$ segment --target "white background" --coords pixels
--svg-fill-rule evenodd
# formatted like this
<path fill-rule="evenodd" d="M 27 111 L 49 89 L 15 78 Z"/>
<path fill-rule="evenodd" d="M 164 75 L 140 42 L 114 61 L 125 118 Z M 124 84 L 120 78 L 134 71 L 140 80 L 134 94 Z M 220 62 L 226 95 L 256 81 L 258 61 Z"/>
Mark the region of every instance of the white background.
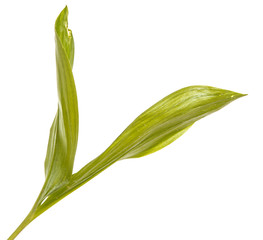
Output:
<path fill-rule="evenodd" d="M 143 158 L 126 160 L 115 164 L 53 207 L 33 222 L 19 235 L 18 240 L 70 239 L 173 240 L 263 240 L 263 126 L 262 86 L 263 74 L 263 2 L 250 0 L 193 1 L 143 0 L 126 1 L 122 0 L 50 1 L 0 1 L 0 142 L 0 239 L 6 239 L 28 213 L 44 181 L 44 162 L 50 127 L 56 111 L 57 104 L 54 47 L 54 23 L 57 16 L 67 3 L 69 10 L 69 26 L 73 31 L 76 47 L 74 67 L 74 74 L 79 100 L 80 124 L 79 142 L 75 163 L 75 171 L 102 152 L 124 129 L 131 121 L 147 108 L 168 94 L 183 87 L 197 84 L 214 86 L 248 94 L 218 112 L 199 121 L 182 137 L 161 151 Z"/>

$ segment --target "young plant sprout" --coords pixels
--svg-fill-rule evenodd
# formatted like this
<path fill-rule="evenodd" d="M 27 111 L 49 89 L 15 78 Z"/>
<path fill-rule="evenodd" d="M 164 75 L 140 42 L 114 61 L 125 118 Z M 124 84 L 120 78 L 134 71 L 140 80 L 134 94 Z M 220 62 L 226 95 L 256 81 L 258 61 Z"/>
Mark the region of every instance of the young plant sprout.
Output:
<path fill-rule="evenodd" d="M 55 23 L 55 40 L 56 48 L 55 52 L 56 58 L 58 101 L 58 109 L 51 127 L 44 167 L 45 169 L 45 182 L 36 201 L 28 215 L 8 239 L 12 240 L 32 221 L 55 204 L 87 182 L 114 163 L 122 159 L 135 158 L 141 157 L 155 152 L 163 148 L 171 143 L 183 134 L 198 120 L 222 108 L 231 102 L 245 95 L 231 91 L 208 86 L 190 86 L 174 92 L 164 98 L 152 106 L 136 118 L 118 137 L 103 153 L 93 160 L 88 163 L 81 169 L 77 172 L 73 174 L 73 166 L 78 140 L 79 120 L 77 94 L 72 71 L 74 56 L 74 42 L 71 30 L 68 27 L 68 9 L 66 6 L 59 15 Z"/>

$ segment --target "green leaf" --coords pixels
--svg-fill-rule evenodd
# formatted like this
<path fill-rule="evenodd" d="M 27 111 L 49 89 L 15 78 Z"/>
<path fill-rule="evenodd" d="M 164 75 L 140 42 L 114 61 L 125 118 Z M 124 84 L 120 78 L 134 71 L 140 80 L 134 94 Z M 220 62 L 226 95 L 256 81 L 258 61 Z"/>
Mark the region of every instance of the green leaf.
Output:
<path fill-rule="evenodd" d="M 79 125 L 77 95 L 72 70 L 74 59 L 74 42 L 72 33 L 68 28 L 68 10 L 66 6 L 58 17 L 55 24 L 56 59 L 57 75 L 58 103 L 58 109 L 50 130 L 50 132 L 45 163 L 45 170 L 46 180 L 42 189 L 33 207 L 26 217 L 9 238 L 10 240 L 14 239 L 25 227 L 37 217 L 63 198 L 97 175 L 118 160 L 141 157 L 159 150 L 168 145 L 185 133 L 196 121 L 218 110 L 238 98 L 245 95 L 234 92 L 207 86 L 192 86 L 184 88 L 173 93 L 158 102 L 147 110 L 134 120 L 112 144 L 100 155 L 81 169 L 76 173 L 72 175 L 73 165 L 77 146 Z"/>
<path fill-rule="evenodd" d="M 98 157 L 86 165 L 77 173 L 73 175 L 74 183 L 74 188 L 90 179 L 118 160 L 141 157 L 159 150 L 171 143 L 183 134 L 198 120 L 220 109 L 228 104 L 245 95 L 238 93 L 213 87 L 205 86 L 190 86 L 177 91 L 169 95 L 158 102 L 144 112 L 133 121 L 111 145 Z"/>
<path fill-rule="evenodd" d="M 118 155 L 120 159 L 141 157 L 159 150 L 166 146 L 175 140 L 188 130 L 191 125 L 198 120 L 220 109 L 229 103 L 243 95 L 235 92 L 207 86 L 190 86 L 177 91 L 169 95 L 158 102 L 143 113 L 138 117 L 126 129 L 113 143 L 105 152 L 105 154 Z"/>
<path fill-rule="evenodd" d="M 171 143 L 186 132 L 196 121 L 218 110 L 243 95 L 235 92 L 207 86 L 190 86 L 175 92 L 169 95 L 154 105 L 142 114 L 124 131 L 114 144 L 115 145 L 125 141 L 124 139 L 129 139 L 128 141 L 131 146 L 129 150 L 125 152 L 124 156 L 121 158 L 134 158 L 144 156 L 159 150 Z"/>
<path fill-rule="evenodd" d="M 56 59 L 57 71 L 58 107 L 57 113 L 51 127 L 45 163 L 46 187 L 47 191 L 51 191 L 62 185 L 69 180 L 72 174 L 74 160 L 77 146 L 79 122 L 78 115 L 78 106 L 76 90 L 72 70 L 74 55 L 74 42 L 72 33 L 68 28 L 68 24 L 67 20 L 68 16 L 68 10 L 66 6 L 58 17 L 55 24 Z"/>

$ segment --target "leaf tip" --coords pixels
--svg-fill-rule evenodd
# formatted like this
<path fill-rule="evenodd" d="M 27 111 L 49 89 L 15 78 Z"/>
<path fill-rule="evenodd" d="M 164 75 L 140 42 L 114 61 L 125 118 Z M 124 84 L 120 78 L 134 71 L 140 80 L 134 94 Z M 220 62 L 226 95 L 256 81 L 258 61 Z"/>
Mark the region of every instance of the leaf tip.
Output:
<path fill-rule="evenodd" d="M 67 4 L 64 9 L 61 11 L 56 20 L 55 25 L 55 30 L 56 34 L 60 41 L 64 49 L 72 67 L 73 66 L 74 56 L 74 41 L 72 32 L 68 27 L 68 9 Z"/>
<path fill-rule="evenodd" d="M 231 97 L 233 100 L 243 97 L 248 95 L 249 94 L 245 94 L 234 92 Z"/>
<path fill-rule="evenodd" d="M 60 13 L 56 20 L 55 25 L 56 30 L 58 30 L 57 28 L 61 27 L 61 25 L 63 25 L 67 27 L 68 23 L 68 9 L 67 4 L 62 11 Z"/>

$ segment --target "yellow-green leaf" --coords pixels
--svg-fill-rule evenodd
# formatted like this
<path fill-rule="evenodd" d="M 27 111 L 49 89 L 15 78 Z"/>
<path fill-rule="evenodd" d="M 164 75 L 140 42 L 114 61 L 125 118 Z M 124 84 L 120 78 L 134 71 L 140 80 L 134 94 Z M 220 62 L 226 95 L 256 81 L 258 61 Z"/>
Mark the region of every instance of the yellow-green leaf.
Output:
<path fill-rule="evenodd" d="M 75 181 L 77 186 L 77 182 L 82 183 L 90 179 L 115 162 L 122 159 L 141 157 L 159 150 L 166 146 L 175 140 L 188 130 L 196 121 L 220 109 L 228 104 L 245 95 L 230 91 L 208 86 L 191 86 L 179 90 L 169 95 L 158 102 L 144 112 L 134 120 L 112 144 L 98 157 L 82 168 L 78 173 L 74 174 Z"/>
<path fill-rule="evenodd" d="M 220 109 L 229 103 L 244 95 L 235 92 L 207 86 L 190 86 L 177 91 L 169 95 L 158 102 L 143 113 L 138 117 L 126 129 L 113 143 L 105 152 L 106 155 L 119 156 L 120 159 L 140 157 L 154 152 L 168 145 L 179 137 L 196 121 Z"/>
<path fill-rule="evenodd" d="M 47 191 L 51 191 L 62 185 L 69 180 L 72 174 L 74 160 L 77 146 L 79 122 L 78 115 L 78 106 L 76 90 L 72 70 L 74 55 L 74 42 L 72 33 L 68 28 L 68 10 L 66 6 L 58 17 L 55 24 L 56 59 L 57 73 L 58 106 L 58 110 L 50 130 L 50 134 L 45 163 L 46 187 Z"/>
<path fill-rule="evenodd" d="M 58 103 L 58 109 L 50 130 L 45 166 L 46 181 L 35 203 L 27 216 L 8 239 L 12 240 L 33 220 L 63 198 L 97 175 L 115 162 L 122 159 L 141 157 L 159 150 L 171 143 L 186 132 L 196 121 L 220 109 L 234 100 L 245 95 L 234 92 L 207 86 L 192 86 L 184 88 L 173 93 L 158 102 L 147 110 L 134 120 L 114 142 L 100 155 L 76 173 L 72 175 L 73 165 L 77 146 L 78 136 L 78 107 L 76 90 L 72 70 L 74 59 L 74 42 L 72 33 L 68 28 L 68 10 L 66 6 L 58 17 L 55 24 L 56 59 L 57 75 Z"/>

